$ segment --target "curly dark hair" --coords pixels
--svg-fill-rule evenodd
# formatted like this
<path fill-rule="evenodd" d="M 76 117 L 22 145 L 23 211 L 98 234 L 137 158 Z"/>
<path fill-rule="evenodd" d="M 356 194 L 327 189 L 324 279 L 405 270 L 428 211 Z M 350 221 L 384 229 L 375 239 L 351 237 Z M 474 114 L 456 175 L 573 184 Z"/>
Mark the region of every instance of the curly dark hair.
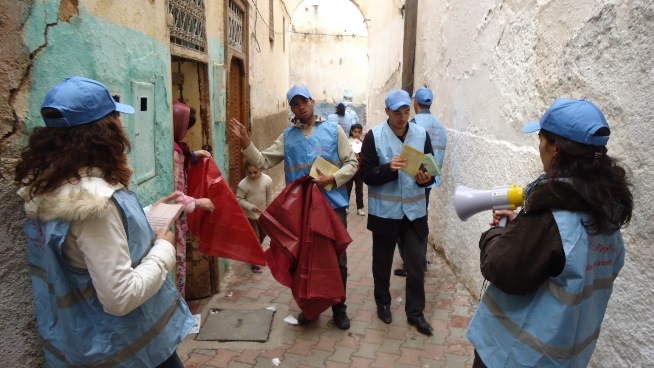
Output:
<path fill-rule="evenodd" d="M 97 168 L 103 170 L 103 178 L 109 183 L 113 185 L 120 183 L 128 187 L 132 171 L 128 163 L 127 153 L 131 150 L 131 145 L 123 129 L 117 112 L 113 112 L 96 121 L 72 127 L 36 127 L 30 137 L 27 145 L 21 153 L 21 157 L 16 167 L 15 183 L 30 187 L 30 197 L 49 193 L 55 190 L 65 183 L 80 179 L 79 170 L 85 168 L 90 175 L 91 168 Z M 44 115 L 49 113 L 44 111 Z"/>
<path fill-rule="evenodd" d="M 627 172 L 616 160 L 607 155 L 607 147 L 583 144 L 569 140 L 547 130 L 541 129 L 539 135 L 546 139 L 550 144 L 555 142 L 558 152 L 553 158 L 546 174 L 549 178 L 560 177 L 570 177 L 573 181 L 576 190 L 586 204 L 593 218 L 584 226 L 593 234 L 614 232 L 628 224 L 631 219 L 633 207 L 633 197 L 630 189 L 632 185 L 627 177 Z M 602 128 L 594 135 L 607 136 L 611 133 L 608 128 Z"/>

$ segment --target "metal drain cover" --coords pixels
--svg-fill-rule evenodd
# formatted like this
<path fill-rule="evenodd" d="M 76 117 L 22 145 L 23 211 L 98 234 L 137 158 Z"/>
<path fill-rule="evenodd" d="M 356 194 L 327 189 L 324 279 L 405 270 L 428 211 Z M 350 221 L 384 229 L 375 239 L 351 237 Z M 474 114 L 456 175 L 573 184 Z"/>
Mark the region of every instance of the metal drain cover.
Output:
<path fill-rule="evenodd" d="M 260 342 L 267 342 L 271 327 L 274 311 L 263 309 L 259 309 L 251 310 L 247 309 L 229 310 L 212 309 L 204 322 L 198 335 L 196 340 L 205 341 L 217 341 L 222 342 L 237 341 Z"/>

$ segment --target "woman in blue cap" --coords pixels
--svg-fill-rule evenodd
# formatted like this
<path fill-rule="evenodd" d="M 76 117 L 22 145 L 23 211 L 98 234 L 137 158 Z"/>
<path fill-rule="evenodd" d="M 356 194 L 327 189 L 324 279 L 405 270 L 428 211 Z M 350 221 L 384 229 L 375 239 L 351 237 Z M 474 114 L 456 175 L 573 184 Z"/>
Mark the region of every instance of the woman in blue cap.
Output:
<path fill-rule="evenodd" d="M 624 263 L 624 245 L 620 231 L 631 219 L 633 201 L 626 172 L 614 159 L 607 155 L 607 144 L 610 132 L 606 119 L 597 106 L 585 100 L 557 99 L 540 120 L 527 124 L 524 128 L 525 134 L 538 131 L 540 155 L 545 173 L 526 187 L 524 206 L 518 214 L 509 210 L 495 211 L 491 229 L 482 234 L 480 242 L 482 274 L 490 283 L 471 322 L 467 335 L 475 347 L 475 367 L 587 367 L 594 349 L 615 279 Z M 497 226 L 501 216 L 507 216 L 510 221 L 506 228 Z"/>
<path fill-rule="evenodd" d="M 175 265 L 174 236 L 168 229 L 152 229 L 135 194 L 128 189 L 132 171 L 128 165 L 127 154 L 130 144 L 123 130 L 118 112 L 134 114 L 132 106 L 116 103 L 105 86 L 95 80 L 72 76 L 47 92 L 41 111 L 46 126 L 35 128 L 16 168 L 16 181 L 21 187 L 19 193 L 25 201 L 26 220 L 25 231 L 39 333 L 44 346 L 44 355 L 48 367 L 90 366 L 115 367 L 183 367 L 175 349 L 193 326 L 193 319 L 186 304 L 168 275 Z"/>

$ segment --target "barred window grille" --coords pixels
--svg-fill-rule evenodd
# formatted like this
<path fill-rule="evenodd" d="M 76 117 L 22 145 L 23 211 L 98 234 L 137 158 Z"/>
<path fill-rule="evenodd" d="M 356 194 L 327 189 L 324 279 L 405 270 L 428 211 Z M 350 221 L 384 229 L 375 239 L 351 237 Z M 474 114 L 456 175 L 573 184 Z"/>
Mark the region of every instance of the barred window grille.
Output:
<path fill-rule="evenodd" d="M 230 47 L 236 51 L 243 52 L 243 21 L 244 13 L 234 2 L 230 1 L 229 27 L 229 31 Z"/>
<path fill-rule="evenodd" d="M 171 31 L 170 39 L 171 43 L 192 49 L 201 52 L 205 52 L 206 48 L 205 27 L 205 13 L 204 0 L 169 0 L 169 12 L 174 16 L 174 25 Z"/>

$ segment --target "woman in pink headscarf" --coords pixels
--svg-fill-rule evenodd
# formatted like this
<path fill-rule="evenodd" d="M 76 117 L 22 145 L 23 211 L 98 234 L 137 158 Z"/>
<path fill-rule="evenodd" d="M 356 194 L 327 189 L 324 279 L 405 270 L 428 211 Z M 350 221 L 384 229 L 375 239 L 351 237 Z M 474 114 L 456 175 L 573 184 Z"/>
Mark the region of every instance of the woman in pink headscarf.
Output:
<path fill-rule="evenodd" d="M 194 165 L 199 158 L 212 156 L 209 152 L 204 150 L 191 151 L 188 145 L 181 140 L 186 136 L 188 130 L 196 123 L 195 110 L 182 102 L 174 101 L 173 106 L 174 152 L 174 177 L 175 193 L 168 198 L 174 199 L 176 203 L 180 203 L 184 205 L 184 212 L 189 213 L 198 208 L 211 212 L 214 210 L 214 205 L 209 198 L 194 198 L 186 195 L 187 191 L 187 170 L 190 165 Z M 186 216 L 182 215 L 177 220 L 175 224 L 176 234 L 176 250 L 177 264 L 176 281 L 179 292 L 183 297 L 185 296 L 186 274 L 186 239 L 187 225 Z"/>

